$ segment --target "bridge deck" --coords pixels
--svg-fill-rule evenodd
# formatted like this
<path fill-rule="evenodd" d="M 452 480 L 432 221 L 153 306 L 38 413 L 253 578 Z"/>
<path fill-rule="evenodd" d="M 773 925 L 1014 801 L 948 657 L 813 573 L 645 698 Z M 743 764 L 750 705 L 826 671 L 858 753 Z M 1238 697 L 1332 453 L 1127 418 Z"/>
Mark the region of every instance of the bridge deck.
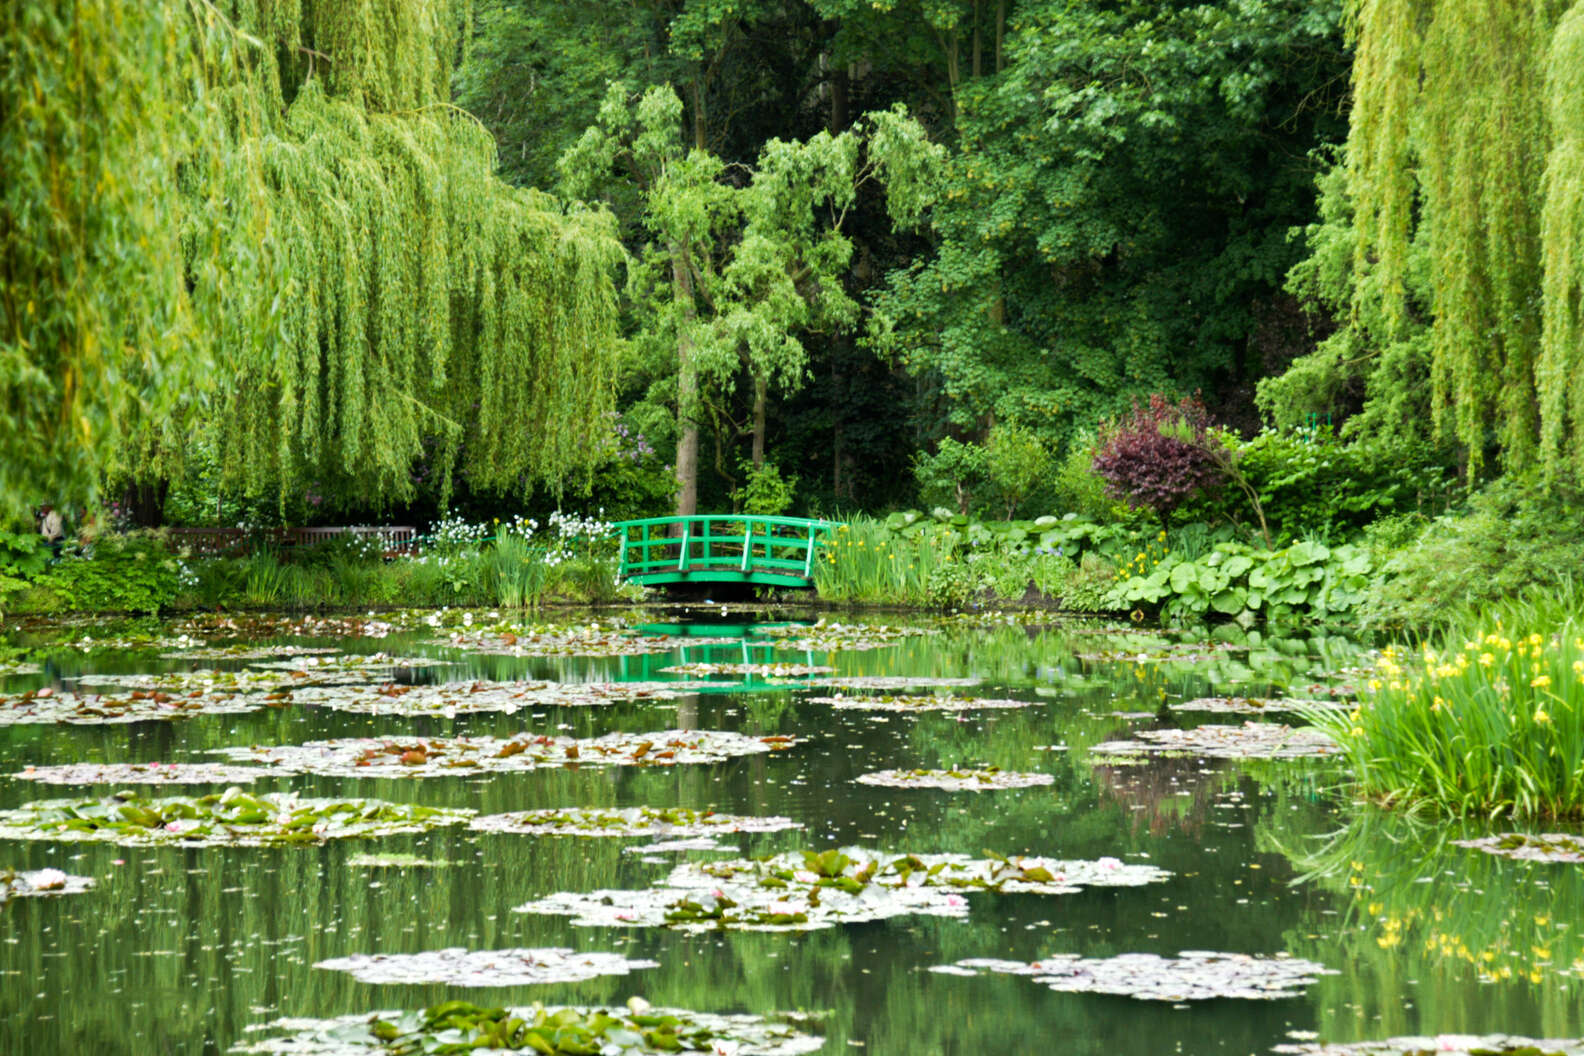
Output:
<path fill-rule="evenodd" d="M 655 518 L 620 522 L 614 526 L 621 531 L 620 578 L 647 586 L 696 582 L 728 582 L 812 589 L 814 565 L 820 545 L 833 528 L 829 522 L 804 518 L 728 515 Z"/>

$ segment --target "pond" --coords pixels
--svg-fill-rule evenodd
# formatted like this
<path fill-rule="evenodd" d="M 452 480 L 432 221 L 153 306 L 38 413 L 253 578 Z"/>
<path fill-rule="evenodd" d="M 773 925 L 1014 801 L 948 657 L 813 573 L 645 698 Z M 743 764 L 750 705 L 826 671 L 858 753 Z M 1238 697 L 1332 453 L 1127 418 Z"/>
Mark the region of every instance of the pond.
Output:
<path fill-rule="evenodd" d="M 82 1053 L 363 1052 L 321 1019 L 428 1007 L 459 998 L 482 1006 L 650 1006 L 716 1014 L 793 1014 L 772 1040 L 733 1019 L 702 1043 L 720 1052 L 792 1052 L 817 1035 L 825 1053 L 1267 1053 L 1283 1045 L 1458 1034 L 1577 1038 L 1584 1029 L 1584 865 L 1514 860 L 1455 842 L 1511 830 L 1409 820 L 1348 802 L 1340 763 L 1303 728 L 1305 707 L 1345 706 L 1372 654 L 1365 643 L 1316 632 L 1275 638 L 1232 626 L 1189 632 L 1053 619 L 873 617 L 835 628 L 811 613 L 704 605 L 556 616 L 556 626 L 527 627 L 488 612 L 297 620 L 260 617 L 27 626 L 11 634 L 32 664 L 0 676 L 0 773 L 0 868 L 19 871 L 2 913 L 0 1053 Z M 44 869 L 93 880 L 36 893 L 27 885 Z M 68 815 L 29 803 L 96 800 Z"/>

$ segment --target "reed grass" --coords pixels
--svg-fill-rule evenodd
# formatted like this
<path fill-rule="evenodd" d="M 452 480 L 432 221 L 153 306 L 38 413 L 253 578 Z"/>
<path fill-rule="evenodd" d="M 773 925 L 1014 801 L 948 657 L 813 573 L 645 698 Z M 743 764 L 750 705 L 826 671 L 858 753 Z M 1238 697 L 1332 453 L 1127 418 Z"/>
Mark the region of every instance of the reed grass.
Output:
<path fill-rule="evenodd" d="M 1346 752 L 1363 793 L 1384 802 L 1470 815 L 1535 817 L 1584 815 L 1584 628 L 1571 617 L 1553 631 L 1519 631 L 1493 618 L 1482 629 L 1429 637 L 1415 647 L 1387 646 L 1360 692 L 1360 705 L 1349 713 L 1313 713 L 1311 720 L 1335 738 Z"/>
<path fill-rule="evenodd" d="M 814 568 L 815 589 L 822 599 L 835 602 L 910 605 L 925 605 L 931 601 L 930 584 L 937 571 L 956 560 L 956 543 L 936 533 L 924 532 L 907 538 L 890 531 L 882 522 L 858 516 L 836 528 L 830 540 L 822 547 Z"/>

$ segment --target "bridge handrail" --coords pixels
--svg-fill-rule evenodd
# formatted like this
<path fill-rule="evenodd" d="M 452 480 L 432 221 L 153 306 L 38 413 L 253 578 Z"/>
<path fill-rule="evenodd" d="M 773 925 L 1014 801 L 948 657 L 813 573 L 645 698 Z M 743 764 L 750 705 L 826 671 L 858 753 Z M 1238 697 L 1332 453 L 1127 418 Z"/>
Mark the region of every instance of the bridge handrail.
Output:
<path fill-rule="evenodd" d="M 620 577 L 655 577 L 667 582 L 690 577 L 690 573 L 735 571 L 747 579 L 757 573 L 782 575 L 807 583 L 811 580 L 815 555 L 823 536 L 830 536 L 837 525 L 821 519 L 749 514 L 698 514 L 615 521 L 611 527 L 620 539 Z M 712 531 L 717 525 L 727 528 L 722 535 Z M 680 526 L 680 534 L 669 534 Z"/>

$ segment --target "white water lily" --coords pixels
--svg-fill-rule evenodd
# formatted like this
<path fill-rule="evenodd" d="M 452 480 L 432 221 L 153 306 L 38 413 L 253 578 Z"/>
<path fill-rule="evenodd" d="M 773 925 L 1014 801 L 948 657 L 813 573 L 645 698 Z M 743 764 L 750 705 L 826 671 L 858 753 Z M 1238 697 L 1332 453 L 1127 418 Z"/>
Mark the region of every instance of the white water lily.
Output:
<path fill-rule="evenodd" d="M 33 872 L 31 880 L 32 886 L 40 890 L 57 890 L 65 887 L 68 880 L 67 874 L 59 869 L 46 868 Z"/>

